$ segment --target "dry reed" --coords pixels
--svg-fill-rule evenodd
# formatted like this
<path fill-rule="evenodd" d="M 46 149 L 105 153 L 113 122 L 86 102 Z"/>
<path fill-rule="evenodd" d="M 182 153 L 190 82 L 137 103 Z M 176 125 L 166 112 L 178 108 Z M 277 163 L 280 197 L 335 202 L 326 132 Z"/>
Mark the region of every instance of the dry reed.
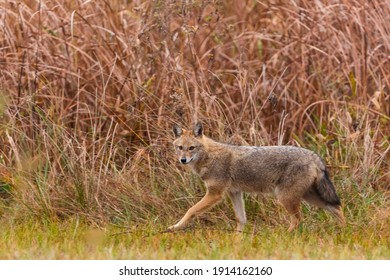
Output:
<path fill-rule="evenodd" d="M 272 144 L 303 145 L 320 153 L 332 168 L 332 174 L 349 174 L 345 188 L 357 187 L 361 191 L 389 189 L 390 81 L 390 6 L 388 1 L 335 0 L 319 1 L 219 1 L 215 0 L 185 1 L 120 1 L 50 1 L 26 0 L 0 2 L 0 161 L 2 186 L 10 186 L 15 201 L 30 213 L 52 217 L 82 215 L 93 221 L 125 221 L 143 222 L 172 214 L 181 206 L 185 209 L 188 201 L 196 200 L 202 193 L 198 179 L 183 173 L 171 155 L 171 127 L 174 122 L 189 125 L 199 119 L 204 122 L 208 134 L 217 139 L 255 145 Z"/>

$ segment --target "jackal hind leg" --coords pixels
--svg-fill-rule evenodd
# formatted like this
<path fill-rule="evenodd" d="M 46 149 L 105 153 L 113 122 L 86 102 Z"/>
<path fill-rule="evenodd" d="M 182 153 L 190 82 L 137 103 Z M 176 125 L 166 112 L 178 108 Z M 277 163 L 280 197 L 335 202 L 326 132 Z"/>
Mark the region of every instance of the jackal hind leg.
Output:
<path fill-rule="evenodd" d="M 233 190 L 228 192 L 229 197 L 231 200 L 235 214 L 237 223 L 236 230 L 236 231 L 241 232 L 242 232 L 245 225 L 247 221 L 245 209 L 245 203 L 244 205 L 243 195 L 241 191 L 235 191 Z"/>
<path fill-rule="evenodd" d="M 170 230 L 177 230 L 183 228 L 188 224 L 190 220 L 204 212 L 213 206 L 217 203 L 222 199 L 222 193 L 211 193 L 207 192 L 205 196 L 197 203 L 189 209 L 182 219 L 176 224 L 175 225 L 168 228 Z"/>
<path fill-rule="evenodd" d="M 301 221 L 301 215 L 300 211 L 301 201 L 300 199 L 294 196 L 288 195 L 279 195 L 278 198 L 279 202 L 283 205 L 289 214 L 290 216 L 290 225 L 288 229 L 289 233 L 296 229 L 299 225 Z"/>

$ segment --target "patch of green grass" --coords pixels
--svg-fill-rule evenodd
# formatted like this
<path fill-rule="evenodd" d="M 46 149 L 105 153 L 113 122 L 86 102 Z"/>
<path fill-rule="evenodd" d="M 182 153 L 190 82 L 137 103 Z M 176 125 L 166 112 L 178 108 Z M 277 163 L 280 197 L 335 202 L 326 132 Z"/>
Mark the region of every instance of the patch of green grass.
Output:
<path fill-rule="evenodd" d="M 275 222 L 268 219 L 264 221 L 252 211 L 248 211 L 249 222 L 244 233 L 237 233 L 231 230 L 234 221 L 229 222 L 225 219 L 212 219 L 206 223 L 201 219 L 196 220 L 190 227 L 183 231 L 169 232 L 164 231 L 173 221 L 162 220 L 146 225 L 130 225 L 126 226 L 110 225 L 99 227 L 76 218 L 61 221 L 37 220 L 33 218 L 23 222 L 16 222 L 11 219 L 2 219 L 0 223 L 2 230 L 2 241 L 0 245 L 0 259 L 7 259 L 390 259 L 390 242 L 389 219 L 386 194 L 361 195 L 359 204 L 351 204 L 347 199 L 345 207 L 345 212 L 348 223 L 344 228 L 340 228 L 332 217 L 323 211 L 312 209 L 305 205 L 303 209 L 305 219 L 299 229 L 292 233 L 288 233 L 286 221 L 282 219 Z M 223 211 L 219 207 L 214 212 Z"/>
<path fill-rule="evenodd" d="M 118 235 L 117 230 L 113 228 L 97 229 L 91 228 L 84 224 L 80 225 L 73 221 L 64 223 L 52 223 L 44 224 L 32 222 L 14 227 L 3 226 L 3 241 L 0 247 L 0 259 L 7 259 L 386 259 L 390 257 L 389 240 L 371 230 L 363 230 L 357 231 L 352 227 L 348 227 L 342 230 L 331 227 L 317 225 L 317 229 L 301 227 L 296 233 L 288 234 L 284 226 L 270 227 L 248 226 L 246 232 L 241 234 L 213 228 L 190 228 L 185 231 L 170 233 L 161 233 L 150 227 L 140 228 Z"/>

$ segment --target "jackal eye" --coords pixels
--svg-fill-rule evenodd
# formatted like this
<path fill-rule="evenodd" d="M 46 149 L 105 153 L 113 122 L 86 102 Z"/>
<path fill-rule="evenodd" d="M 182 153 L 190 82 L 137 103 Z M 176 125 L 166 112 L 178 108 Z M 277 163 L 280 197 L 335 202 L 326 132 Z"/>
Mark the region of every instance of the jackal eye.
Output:
<path fill-rule="evenodd" d="M 179 145 L 181 146 L 178 146 L 178 149 L 181 150 L 183 149 L 183 146 Z"/>
<path fill-rule="evenodd" d="M 195 147 L 194 146 L 190 146 L 189 149 L 190 151 L 195 149 Z"/>

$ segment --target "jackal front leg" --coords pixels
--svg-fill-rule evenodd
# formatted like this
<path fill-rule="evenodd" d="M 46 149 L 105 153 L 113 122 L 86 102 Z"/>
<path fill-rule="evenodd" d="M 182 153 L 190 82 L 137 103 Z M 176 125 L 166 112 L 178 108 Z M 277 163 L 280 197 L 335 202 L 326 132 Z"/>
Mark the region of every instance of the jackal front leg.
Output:
<path fill-rule="evenodd" d="M 182 219 L 176 224 L 175 225 L 168 228 L 170 230 L 177 230 L 182 228 L 186 226 L 190 220 L 204 212 L 213 206 L 217 203 L 222 199 L 222 193 L 210 193 L 209 190 L 206 194 L 199 202 L 189 209 Z"/>

